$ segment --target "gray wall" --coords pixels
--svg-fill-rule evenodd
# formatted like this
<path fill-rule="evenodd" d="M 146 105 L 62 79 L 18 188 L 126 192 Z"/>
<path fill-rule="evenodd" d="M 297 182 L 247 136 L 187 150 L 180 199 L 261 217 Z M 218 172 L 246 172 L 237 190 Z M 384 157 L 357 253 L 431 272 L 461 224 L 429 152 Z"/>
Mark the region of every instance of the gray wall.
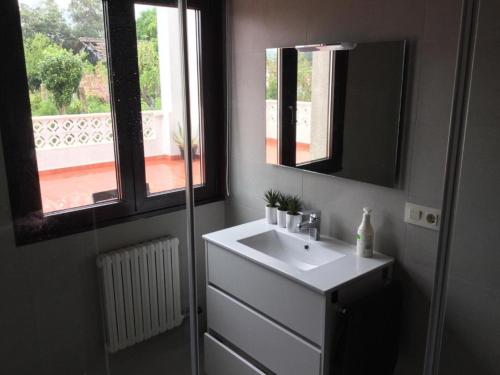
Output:
<path fill-rule="evenodd" d="M 475 58 L 472 76 L 469 110 L 466 126 L 466 134 L 456 216 L 452 242 L 445 332 L 440 373 L 444 375 L 453 374 L 500 374 L 500 367 L 500 202 L 499 198 L 500 186 L 500 108 L 498 101 L 500 97 L 500 29 L 498 21 L 500 10 L 500 4 L 493 0 L 483 0 L 481 6 Z"/>
<path fill-rule="evenodd" d="M 421 369 L 438 233 L 403 223 L 404 201 L 436 207 L 441 207 L 443 178 L 455 61 L 460 8 L 459 0 L 332 0 L 328 1 L 316 0 L 232 0 L 232 24 L 230 32 L 233 48 L 231 67 L 233 75 L 231 162 L 231 177 L 232 195 L 226 206 L 226 218 L 229 225 L 263 217 L 262 193 L 267 188 L 272 187 L 301 196 L 308 206 L 323 210 L 323 232 L 354 243 L 354 234 L 361 219 L 362 206 L 371 206 L 374 210 L 377 249 L 398 258 L 398 277 L 403 280 L 405 293 L 402 343 L 398 374 L 408 375 L 421 373 Z M 411 61 L 411 85 L 409 92 L 402 189 L 389 189 L 343 179 L 323 176 L 265 165 L 265 108 L 264 103 L 265 71 L 264 48 L 307 44 L 320 42 L 397 40 L 410 39 Z"/>
<path fill-rule="evenodd" d="M 98 253 L 169 234 L 180 238 L 180 256 L 183 305 L 187 308 L 187 285 L 185 218 L 185 211 L 140 220 L 22 247 L 15 247 L 11 220 L 3 156 L 3 151 L 0 147 L 0 373 L 16 375 L 58 375 L 83 374 L 92 375 L 105 373 L 101 321 L 95 260 Z M 200 235 L 224 227 L 224 202 L 218 202 L 196 208 L 197 246 L 199 257 L 200 304 L 204 304 L 205 297 L 203 284 L 204 276 L 203 251 Z"/>

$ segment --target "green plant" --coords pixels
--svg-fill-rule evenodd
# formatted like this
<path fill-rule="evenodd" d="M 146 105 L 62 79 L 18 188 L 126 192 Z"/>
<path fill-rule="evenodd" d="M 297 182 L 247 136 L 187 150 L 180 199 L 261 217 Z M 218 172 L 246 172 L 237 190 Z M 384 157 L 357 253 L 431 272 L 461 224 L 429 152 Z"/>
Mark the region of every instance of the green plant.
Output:
<path fill-rule="evenodd" d="M 278 206 L 278 210 L 283 211 L 287 211 L 288 209 L 288 204 L 289 196 L 285 194 L 279 193 L 279 195 L 277 201 Z"/>
<path fill-rule="evenodd" d="M 51 98 L 43 99 L 39 91 L 34 93 L 30 93 L 30 98 L 31 110 L 32 116 L 44 116 L 57 115 L 58 111 L 53 101 Z"/>
<path fill-rule="evenodd" d="M 139 16 L 136 21 L 136 25 L 137 39 L 140 40 L 157 40 L 157 14 L 156 9 L 152 8 L 154 9 L 149 9 L 141 12 Z"/>
<path fill-rule="evenodd" d="M 179 123 L 177 125 L 177 131 L 174 133 L 173 138 L 174 141 L 180 149 L 184 149 L 184 138 L 183 129 Z M 199 142 L 199 140 L 198 136 L 192 136 L 191 143 L 191 145 L 193 148 L 198 146 Z"/>
<path fill-rule="evenodd" d="M 27 72 L 28 84 L 31 91 L 38 91 L 42 82 L 40 65 L 44 58 L 51 55 L 56 55 L 64 52 L 64 49 L 51 41 L 48 37 L 39 33 L 35 33 L 32 37 L 26 38 L 24 44 L 26 68 Z"/>
<path fill-rule="evenodd" d="M 147 103 L 147 109 L 155 109 L 155 105 L 156 99 L 161 97 L 158 48 L 156 40 L 138 40 L 137 47 L 138 55 L 139 77 L 141 99 Z"/>
<path fill-rule="evenodd" d="M 67 107 L 66 110 L 66 114 L 76 114 L 85 113 L 83 104 L 82 103 L 79 99 L 75 98 L 73 98 L 70 103 Z"/>
<path fill-rule="evenodd" d="M 103 99 L 95 96 L 89 96 L 87 99 L 87 112 L 90 113 L 105 113 L 110 112 L 110 104 Z"/>
<path fill-rule="evenodd" d="M 302 208 L 302 203 L 299 197 L 297 196 L 292 196 L 288 198 L 287 206 L 288 210 L 287 213 L 290 215 L 298 215 L 299 212 Z"/>
<path fill-rule="evenodd" d="M 40 64 L 40 69 L 42 82 L 53 95 L 54 100 L 60 114 L 64 114 L 67 106 L 71 103 L 72 97 L 79 85 L 83 72 L 82 62 L 78 56 L 74 55 L 66 51 L 64 51 L 59 54 L 45 57 Z"/>
<path fill-rule="evenodd" d="M 264 199 L 267 207 L 277 207 L 278 198 L 280 195 L 281 194 L 277 191 L 273 189 L 270 189 L 266 191 L 264 195 Z"/>

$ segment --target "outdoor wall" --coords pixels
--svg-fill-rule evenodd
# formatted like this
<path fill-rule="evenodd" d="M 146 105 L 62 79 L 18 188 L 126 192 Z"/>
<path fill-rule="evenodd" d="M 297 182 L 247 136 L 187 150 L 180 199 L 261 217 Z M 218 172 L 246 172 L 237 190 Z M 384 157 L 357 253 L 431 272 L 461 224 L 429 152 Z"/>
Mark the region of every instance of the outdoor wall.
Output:
<path fill-rule="evenodd" d="M 183 309 L 188 307 L 186 236 L 186 219 L 184 211 L 149 218 L 21 247 L 15 247 L 2 148 L 0 147 L 0 332 L 0 374 L 25 375 L 67 375 L 71 374 L 104 375 L 105 369 L 100 308 L 99 303 L 96 264 L 96 256 L 100 253 L 164 235 L 174 235 L 180 239 L 180 255 Z M 199 257 L 200 304 L 204 305 L 204 253 L 200 235 L 224 227 L 224 202 L 218 202 L 196 208 L 196 244 Z"/>
<path fill-rule="evenodd" d="M 404 289 L 404 308 L 401 350 L 397 374 L 402 375 L 420 374 L 423 360 L 428 311 L 432 287 L 438 232 L 404 224 L 403 219 L 405 201 L 436 207 L 441 207 L 444 170 L 459 22 L 460 2 L 452 0 L 333 0 L 329 1 L 315 0 L 306 1 L 294 0 L 233 0 L 231 4 L 232 25 L 229 33 L 233 50 L 231 66 L 233 79 L 231 158 L 230 170 L 232 195 L 226 206 L 226 218 L 229 225 L 264 217 L 262 191 L 271 187 L 301 196 L 308 207 L 317 208 L 323 211 L 322 231 L 353 243 L 355 231 L 361 220 L 362 206 L 370 206 L 375 210 L 373 219 L 376 231 L 376 249 L 398 258 L 397 277 L 402 280 Z M 265 48 L 346 41 L 368 42 L 398 40 L 409 39 L 410 65 L 410 83 L 408 91 L 401 189 L 390 189 L 348 180 L 286 169 L 265 164 Z"/>

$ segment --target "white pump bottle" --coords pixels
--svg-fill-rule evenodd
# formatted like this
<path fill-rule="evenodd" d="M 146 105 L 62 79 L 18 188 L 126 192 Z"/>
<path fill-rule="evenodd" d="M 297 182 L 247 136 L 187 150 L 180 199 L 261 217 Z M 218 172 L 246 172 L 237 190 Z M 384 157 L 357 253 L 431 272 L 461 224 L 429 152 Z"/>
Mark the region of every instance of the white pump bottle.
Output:
<path fill-rule="evenodd" d="M 370 217 L 371 209 L 367 208 L 363 208 L 363 217 L 362 222 L 358 229 L 357 234 L 357 255 L 363 257 L 373 257 L 374 231 L 370 221 Z"/>

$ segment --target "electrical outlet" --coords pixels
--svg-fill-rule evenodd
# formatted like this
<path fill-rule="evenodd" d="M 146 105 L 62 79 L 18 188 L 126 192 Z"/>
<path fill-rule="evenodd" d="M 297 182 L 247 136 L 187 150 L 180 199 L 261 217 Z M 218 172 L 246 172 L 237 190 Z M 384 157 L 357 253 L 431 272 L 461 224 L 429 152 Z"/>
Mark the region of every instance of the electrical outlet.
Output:
<path fill-rule="evenodd" d="M 440 224 L 441 214 L 441 210 L 434 208 L 417 205 L 406 201 L 405 212 L 405 222 L 411 224 L 435 230 L 439 230 Z"/>

